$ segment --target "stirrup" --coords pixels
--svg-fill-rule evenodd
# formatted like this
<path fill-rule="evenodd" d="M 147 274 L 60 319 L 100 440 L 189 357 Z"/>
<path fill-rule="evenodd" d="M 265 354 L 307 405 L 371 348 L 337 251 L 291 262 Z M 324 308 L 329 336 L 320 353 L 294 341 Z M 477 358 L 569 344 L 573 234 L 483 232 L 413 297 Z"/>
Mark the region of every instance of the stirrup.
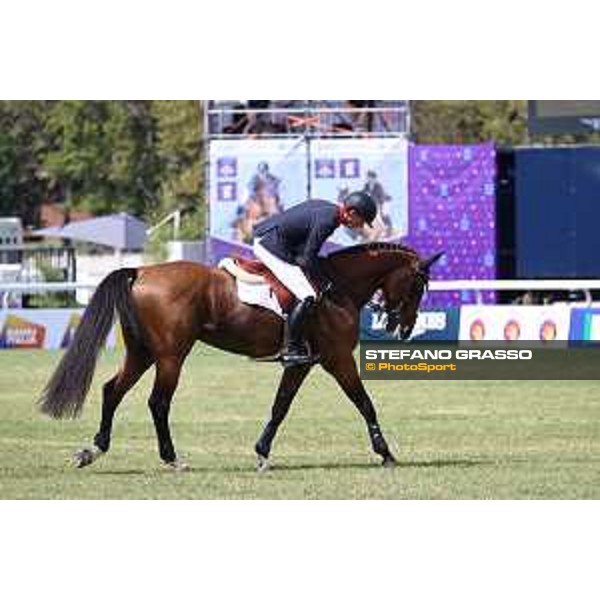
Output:
<path fill-rule="evenodd" d="M 284 367 L 305 365 L 314 363 L 315 358 L 310 351 L 308 351 L 305 345 L 300 346 L 292 345 L 285 349 L 281 356 L 281 361 Z"/>

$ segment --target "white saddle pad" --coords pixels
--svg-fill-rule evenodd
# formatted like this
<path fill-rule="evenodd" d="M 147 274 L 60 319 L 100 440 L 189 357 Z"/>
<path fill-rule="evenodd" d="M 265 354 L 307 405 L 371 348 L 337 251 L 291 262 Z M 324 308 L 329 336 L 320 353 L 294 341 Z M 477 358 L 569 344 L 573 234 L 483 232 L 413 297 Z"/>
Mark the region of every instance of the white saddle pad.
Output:
<path fill-rule="evenodd" d="M 218 266 L 234 276 L 236 280 L 237 290 L 238 296 L 241 302 L 251 305 L 260 306 L 272 311 L 280 317 L 284 319 L 284 313 L 275 295 L 268 284 L 263 282 L 251 282 L 243 281 L 237 276 L 239 268 L 230 258 L 221 260 Z M 250 276 L 251 278 L 255 277 L 257 281 L 262 278 L 255 276 Z"/>
<path fill-rule="evenodd" d="M 260 306 L 272 311 L 282 318 L 284 314 L 278 301 L 276 296 L 272 291 L 268 284 L 254 284 L 243 282 L 236 278 L 238 296 L 241 302 L 252 305 Z"/>

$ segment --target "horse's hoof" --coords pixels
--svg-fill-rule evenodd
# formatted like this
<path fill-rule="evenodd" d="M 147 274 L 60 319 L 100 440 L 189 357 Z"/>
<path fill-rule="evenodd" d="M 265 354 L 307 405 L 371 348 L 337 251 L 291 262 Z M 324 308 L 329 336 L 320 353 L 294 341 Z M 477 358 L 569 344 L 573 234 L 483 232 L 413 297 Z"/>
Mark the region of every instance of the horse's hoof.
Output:
<path fill-rule="evenodd" d="M 384 458 L 382 462 L 382 466 L 385 468 L 392 468 L 396 467 L 398 463 L 397 462 L 395 458 L 391 455 L 389 455 Z"/>
<path fill-rule="evenodd" d="M 166 469 L 176 472 L 186 472 L 190 470 L 190 467 L 186 463 L 177 459 L 170 462 L 164 462 L 163 464 Z"/>
<path fill-rule="evenodd" d="M 257 471 L 260 473 L 267 471 L 269 468 L 269 463 L 268 458 L 259 454 L 257 454 Z"/>
<path fill-rule="evenodd" d="M 92 448 L 84 448 L 74 453 L 72 460 L 75 467 L 78 468 L 82 468 L 88 466 L 94 462 L 102 453 L 100 449 L 96 447 Z"/>

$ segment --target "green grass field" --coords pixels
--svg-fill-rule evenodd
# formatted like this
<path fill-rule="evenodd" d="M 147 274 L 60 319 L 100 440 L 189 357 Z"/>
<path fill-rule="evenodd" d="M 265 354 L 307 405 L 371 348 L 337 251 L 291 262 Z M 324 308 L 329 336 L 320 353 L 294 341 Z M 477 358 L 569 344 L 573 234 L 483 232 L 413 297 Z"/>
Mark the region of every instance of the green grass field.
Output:
<path fill-rule="evenodd" d="M 150 373 L 129 393 L 116 415 L 112 450 L 92 466 L 78 471 L 70 465 L 71 452 L 91 442 L 98 425 L 101 383 L 113 373 L 121 357 L 117 352 L 101 356 L 92 391 L 81 420 L 53 422 L 37 412 L 33 402 L 58 361 L 59 353 L 40 351 L 0 351 L 0 498 L 59 499 L 481 499 L 600 499 L 600 382 L 366 382 L 377 406 L 384 433 L 401 464 L 397 469 L 382 469 L 372 452 L 362 420 L 330 377 L 317 367 L 302 388 L 274 444 L 269 472 L 257 474 L 253 447 L 268 412 L 281 369 L 277 366 L 257 363 L 198 345 L 188 360 L 172 411 L 172 429 L 178 454 L 192 467 L 187 473 L 166 472 L 159 463 L 153 426 L 146 405 L 151 379 Z"/>

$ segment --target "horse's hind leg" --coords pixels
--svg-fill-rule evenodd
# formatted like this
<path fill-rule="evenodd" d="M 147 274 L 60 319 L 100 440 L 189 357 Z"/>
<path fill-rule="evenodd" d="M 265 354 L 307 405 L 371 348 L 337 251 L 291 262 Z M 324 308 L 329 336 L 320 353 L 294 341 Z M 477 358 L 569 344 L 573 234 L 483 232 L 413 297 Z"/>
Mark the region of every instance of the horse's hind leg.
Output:
<path fill-rule="evenodd" d="M 169 424 L 169 416 L 171 401 L 179 380 L 183 359 L 179 357 L 162 358 L 157 361 L 155 382 L 148 403 L 153 419 L 156 431 L 160 458 L 168 466 L 176 470 L 186 470 L 186 465 L 178 461 L 171 436 Z"/>
<path fill-rule="evenodd" d="M 279 427 L 285 418 L 292 402 L 297 392 L 311 368 L 311 364 L 294 367 L 289 367 L 285 369 L 280 383 L 272 409 L 271 416 L 255 446 L 255 450 L 258 458 L 258 469 L 261 471 L 267 468 L 268 464 L 267 462 L 270 452 L 272 443 Z"/>
<path fill-rule="evenodd" d="M 136 383 L 153 362 L 148 355 L 143 356 L 127 352 L 124 363 L 120 371 L 103 386 L 103 397 L 101 423 L 98 431 L 95 437 L 93 446 L 84 448 L 73 455 L 76 466 L 80 468 L 90 465 L 100 456 L 108 451 L 110 447 L 112 426 L 115 412 L 118 406 L 125 395 Z"/>

